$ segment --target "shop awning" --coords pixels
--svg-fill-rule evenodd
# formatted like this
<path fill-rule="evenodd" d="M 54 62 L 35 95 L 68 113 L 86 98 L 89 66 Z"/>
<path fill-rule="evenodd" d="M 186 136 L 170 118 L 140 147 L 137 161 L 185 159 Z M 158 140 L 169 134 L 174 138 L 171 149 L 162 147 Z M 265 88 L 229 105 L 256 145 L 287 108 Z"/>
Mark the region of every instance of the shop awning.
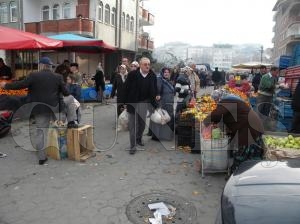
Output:
<path fill-rule="evenodd" d="M 89 38 L 74 34 L 62 34 L 58 35 L 53 35 L 48 37 L 57 40 L 61 40 L 63 43 L 63 47 L 66 49 L 77 51 L 98 51 L 111 52 L 117 50 L 112 46 L 106 43 L 102 40 L 100 40 Z"/>
<path fill-rule="evenodd" d="M 40 35 L 15 29 L 2 26 L 0 26 L 0 49 L 5 50 L 16 50 L 37 49 L 53 49 L 58 48 L 63 46 L 63 45 L 62 41 L 58 40 L 51 39 L 47 37 Z"/>
<path fill-rule="evenodd" d="M 265 65 L 263 66 L 269 67 L 273 65 L 268 63 L 254 62 L 247 62 L 245 63 L 237 64 L 232 66 L 232 68 L 241 69 L 251 69 L 260 68 L 260 66 Z"/>

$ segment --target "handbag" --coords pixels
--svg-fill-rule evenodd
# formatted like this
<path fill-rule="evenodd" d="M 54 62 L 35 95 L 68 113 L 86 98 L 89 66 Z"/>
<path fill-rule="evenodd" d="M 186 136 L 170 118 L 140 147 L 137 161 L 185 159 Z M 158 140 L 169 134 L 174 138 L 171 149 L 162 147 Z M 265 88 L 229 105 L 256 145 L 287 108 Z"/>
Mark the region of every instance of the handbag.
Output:
<path fill-rule="evenodd" d="M 155 123 L 159 124 L 164 125 L 170 121 L 171 119 L 171 118 L 167 111 L 161 108 L 157 108 L 151 115 L 150 117 L 151 121 L 153 121 Z"/>

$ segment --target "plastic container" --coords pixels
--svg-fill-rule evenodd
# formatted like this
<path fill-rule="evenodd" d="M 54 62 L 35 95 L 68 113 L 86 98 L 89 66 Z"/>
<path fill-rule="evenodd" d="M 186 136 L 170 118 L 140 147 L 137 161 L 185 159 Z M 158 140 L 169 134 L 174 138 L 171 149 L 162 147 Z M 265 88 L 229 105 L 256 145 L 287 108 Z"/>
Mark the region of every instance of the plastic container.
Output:
<path fill-rule="evenodd" d="M 229 158 L 228 153 L 229 143 L 229 139 L 230 138 L 226 137 L 225 138 L 217 139 L 205 139 L 201 138 L 201 154 L 202 170 L 202 174 L 204 177 L 204 172 L 208 172 L 212 173 L 217 172 L 227 172 L 228 168 L 228 162 Z"/>

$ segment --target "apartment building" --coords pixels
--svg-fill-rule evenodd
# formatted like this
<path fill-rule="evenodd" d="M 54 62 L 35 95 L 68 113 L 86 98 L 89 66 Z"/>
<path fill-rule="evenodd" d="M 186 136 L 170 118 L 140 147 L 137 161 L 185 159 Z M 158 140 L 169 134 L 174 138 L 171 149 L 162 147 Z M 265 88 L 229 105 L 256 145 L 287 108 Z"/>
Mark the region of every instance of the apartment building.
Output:
<path fill-rule="evenodd" d="M 136 56 L 141 54 L 145 51 L 152 52 L 154 47 L 152 38 L 143 33 L 143 26 L 154 25 L 154 16 L 148 10 L 144 9 L 141 0 L 68 0 L 64 1 L 58 0 L 34 0 L 0 1 L 0 7 L 2 5 L 0 16 L 1 25 L 5 24 L 1 21 L 19 21 L 8 25 L 12 27 L 22 29 L 29 32 L 40 34 L 47 36 L 70 33 L 94 39 L 102 40 L 109 45 L 116 47 L 117 51 L 113 53 L 99 53 L 89 54 L 81 52 L 45 52 L 41 53 L 51 57 L 55 63 L 60 63 L 65 59 L 78 62 L 83 73 L 94 74 L 98 62 L 102 62 L 106 73 L 111 73 L 120 61 L 121 57 L 125 56 L 133 60 Z M 13 18 L 15 4 L 17 9 L 18 19 Z M 4 10 L 8 14 L 3 14 Z"/>
<path fill-rule="evenodd" d="M 282 55 L 287 55 L 291 56 L 295 45 L 300 43 L 300 0 L 278 0 L 275 5 L 273 9 L 275 13 L 273 19 L 275 23 L 273 28 L 274 36 L 272 42 L 274 43 L 273 56 L 272 60 L 274 61 L 278 59 Z"/>

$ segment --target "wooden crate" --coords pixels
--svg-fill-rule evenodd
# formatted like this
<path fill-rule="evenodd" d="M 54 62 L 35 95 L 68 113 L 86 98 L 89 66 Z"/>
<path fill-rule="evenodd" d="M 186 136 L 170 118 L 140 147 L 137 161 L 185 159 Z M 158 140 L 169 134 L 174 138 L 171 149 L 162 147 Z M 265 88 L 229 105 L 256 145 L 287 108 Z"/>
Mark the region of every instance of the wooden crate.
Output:
<path fill-rule="evenodd" d="M 95 147 L 93 141 L 93 127 L 90 125 L 85 125 L 83 126 L 78 128 L 72 129 L 68 129 L 67 134 L 67 144 L 68 158 L 72 160 L 79 161 L 84 161 L 94 155 L 94 151 L 93 150 Z"/>

